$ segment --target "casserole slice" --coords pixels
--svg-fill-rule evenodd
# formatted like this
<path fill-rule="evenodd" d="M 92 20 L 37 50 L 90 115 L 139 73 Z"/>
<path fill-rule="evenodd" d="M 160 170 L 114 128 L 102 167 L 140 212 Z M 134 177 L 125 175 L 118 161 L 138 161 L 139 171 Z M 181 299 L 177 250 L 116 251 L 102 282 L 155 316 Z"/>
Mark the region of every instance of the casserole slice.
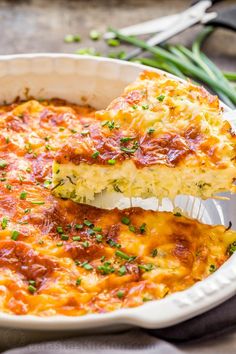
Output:
<path fill-rule="evenodd" d="M 82 126 L 80 131 L 71 137 L 56 155 L 53 166 L 53 173 L 54 193 L 59 196 L 86 203 L 92 201 L 98 193 L 106 190 L 120 193 L 127 197 L 156 197 L 160 199 L 167 197 L 172 199 L 179 194 L 191 195 L 205 199 L 213 196 L 219 192 L 234 190 L 233 182 L 236 175 L 236 167 L 235 160 L 236 152 L 235 135 L 229 122 L 223 120 L 218 98 L 209 94 L 204 88 L 194 85 L 190 82 L 179 82 L 162 74 L 150 72 L 143 72 L 134 83 L 130 84 L 124 91 L 123 95 L 115 99 L 106 110 L 96 112 L 94 123 Z"/>

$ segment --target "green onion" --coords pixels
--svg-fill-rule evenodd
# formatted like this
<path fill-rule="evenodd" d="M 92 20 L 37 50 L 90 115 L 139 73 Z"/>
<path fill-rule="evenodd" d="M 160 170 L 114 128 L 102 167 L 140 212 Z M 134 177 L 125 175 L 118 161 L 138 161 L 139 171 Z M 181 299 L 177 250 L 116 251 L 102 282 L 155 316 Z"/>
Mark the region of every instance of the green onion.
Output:
<path fill-rule="evenodd" d="M 111 39 L 113 38 L 107 40 L 107 44 L 110 46 L 115 47 L 120 45 L 120 41 L 116 39 Z"/>
<path fill-rule="evenodd" d="M 150 263 L 142 265 L 138 265 L 138 267 L 142 270 L 147 271 L 147 272 L 152 270 L 154 267 L 154 265 Z"/>
<path fill-rule="evenodd" d="M 98 242 L 102 242 L 103 238 L 104 237 L 100 234 L 96 235 L 96 241 Z"/>
<path fill-rule="evenodd" d="M 148 134 L 150 135 L 154 133 L 155 131 L 155 129 L 153 128 L 149 128 L 147 131 Z"/>
<path fill-rule="evenodd" d="M 25 200 L 27 196 L 27 192 L 26 191 L 22 191 L 20 195 L 20 199 L 23 200 Z"/>
<path fill-rule="evenodd" d="M 18 239 L 19 233 L 18 231 L 14 230 L 13 230 L 11 234 L 11 239 L 15 241 Z"/>
<path fill-rule="evenodd" d="M 128 217 L 124 216 L 123 218 L 122 216 L 121 222 L 126 225 L 129 225 L 130 223 L 130 219 Z"/>
<path fill-rule="evenodd" d="M 90 245 L 88 241 L 84 241 L 83 243 L 82 241 L 82 244 L 84 248 L 88 248 L 89 246 Z"/>
<path fill-rule="evenodd" d="M 79 236 L 73 236 L 72 239 L 74 241 L 80 241 L 81 239 L 81 237 Z"/>
<path fill-rule="evenodd" d="M 1 222 L 1 224 L 2 230 L 6 229 L 8 224 L 8 218 L 4 217 L 3 218 Z"/>
<path fill-rule="evenodd" d="M 97 267 L 98 270 L 102 272 L 102 274 L 107 274 L 114 273 L 115 270 L 114 267 L 110 266 L 108 262 L 106 262 L 102 265 Z"/>
<path fill-rule="evenodd" d="M 107 161 L 109 165 L 115 165 L 116 161 L 115 159 L 110 159 Z"/>
<path fill-rule="evenodd" d="M 92 270 L 93 268 L 92 264 L 91 266 L 87 261 L 81 264 L 81 265 L 84 269 L 88 270 Z"/>
<path fill-rule="evenodd" d="M 89 227 L 93 227 L 95 225 L 90 221 L 88 220 L 84 220 L 83 224 L 84 222 L 84 226 L 85 225 Z"/>
<path fill-rule="evenodd" d="M 134 233 L 136 232 L 136 230 L 134 226 L 133 225 L 129 225 L 129 230 Z"/>
<path fill-rule="evenodd" d="M 146 223 L 143 223 L 140 227 L 140 233 L 143 234 L 146 232 Z"/>
<path fill-rule="evenodd" d="M 36 287 L 32 286 L 34 285 L 29 285 L 28 287 L 28 291 L 32 294 L 34 294 L 36 291 L 37 290 Z"/>
<path fill-rule="evenodd" d="M 119 291 L 117 292 L 117 296 L 119 299 L 123 298 L 124 294 L 124 292 L 123 291 Z"/>
<path fill-rule="evenodd" d="M 76 281 L 76 286 L 79 286 L 81 283 L 81 279 L 79 277 Z"/>
<path fill-rule="evenodd" d="M 81 37 L 79 35 L 75 35 L 69 34 L 64 37 L 64 41 L 67 43 L 79 42 L 81 41 Z"/>
<path fill-rule="evenodd" d="M 93 226 L 93 231 L 100 232 L 102 231 L 102 228 L 97 226 L 95 226 L 94 228 Z"/>
<path fill-rule="evenodd" d="M 69 239 L 69 236 L 65 234 L 61 234 L 61 240 L 65 241 Z"/>
<path fill-rule="evenodd" d="M 228 246 L 228 251 L 229 255 L 232 255 L 236 250 L 236 241 L 235 241 Z"/>
<path fill-rule="evenodd" d="M 123 259 L 129 261 L 129 262 L 134 260 L 136 257 L 137 256 L 130 256 L 123 252 L 119 250 L 116 250 L 115 255 L 118 256 L 118 257 Z"/>
<path fill-rule="evenodd" d="M 83 225 L 81 224 L 75 224 L 75 228 L 76 230 L 80 230 L 83 229 Z"/>
<path fill-rule="evenodd" d="M 175 214 L 174 212 L 174 216 L 179 217 L 183 216 L 182 215 L 180 212 L 176 212 Z"/>
<path fill-rule="evenodd" d="M 157 249 L 153 249 L 152 253 L 151 251 L 151 256 L 154 257 L 156 257 L 158 253 Z"/>
<path fill-rule="evenodd" d="M 219 80 L 214 79 L 208 76 L 206 72 L 201 68 L 198 67 L 193 63 L 189 61 L 185 61 L 167 50 L 156 46 L 154 47 L 151 46 L 146 42 L 134 37 L 126 36 L 115 30 L 111 29 L 112 32 L 116 34 L 117 38 L 126 42 L 134 45 L 138 47 L 146 50 L 157 56 L 160 59 L 164 61 L 167 60 L 177 66 L 181 71 L 190 73 L 194 77 L 207 84 L 215 90 L 220 90 L 224 94 L 236 105 L 236 92 L 232 89 L 231 89 Z"/>
<path fill-rule="evenodd" d="M 80 134 L 85 136 L 89 134 L 90 132 L 91 131 L 84 129 L 86 130 L 82 130 L 81 132 L 82 133 Z"/>
<path fill-rule="evenodd" d="M 216 271 L 216 266 L 213 264 L 211 264 L 209 268 L 209 272 L 211 272 L 212 273 Z"/>
<path fill-rule="evenodd" d="M 5 168 L 8 164 L 5 160 L 1 159 L 0 160 L 0 168 Z"/>
<path fill-rule="evenodd" d="M 46 203 L 43 201 L 31 201 L 32 204 L 37 205 L 42 205 Z"/>
<path fill-rule="evenodd" d="M 91 39 L 95 41 L 100 39 L 101 37 L 101 33 L 96 30 L 91 30 L 89 35 Z"/>
<path fill-rule="evenodd" d="M 60 226 L 59 225 L 56 229 L 57 233 L 62 234 L 63 234 L 63 228 Z"/>
<path fill-rule="evenodd" d="M 93 159 L 95 159 L 101 154 L 99 153 L 101 152 L 97 151 L 95 152 L 91 155 Z"/>
<path fill-rule="evenodd" d="M 125 266 L 124 265 L 120 267 L 118 271 L 119 275 L 123 276 L 124 275 L 125 275 L 127 271 Z"/>
<path fill-rule="evenodd" d="M 161 102 L 165 99 L 165 95 L 158 95 L 160 96 L 156 97 L 157 100 Z"/>

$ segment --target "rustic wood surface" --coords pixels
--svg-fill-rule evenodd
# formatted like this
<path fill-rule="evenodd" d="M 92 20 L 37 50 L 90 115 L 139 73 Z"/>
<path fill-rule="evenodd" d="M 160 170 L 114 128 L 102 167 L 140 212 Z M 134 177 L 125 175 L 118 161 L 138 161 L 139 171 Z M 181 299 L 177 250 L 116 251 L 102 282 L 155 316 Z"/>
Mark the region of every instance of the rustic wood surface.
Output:
<path fill-rule="evenodd" d="M 73 53 L 77 48 L 94 47 L 102 54 L 115 50 L 106 46 L 103 40 L 96 42 L 89 39 L 89 30 L 96 29 L 102 32 L 110 25 L 117 28 L 183 10 L 190 4 L 190 0 L 76 0 L 0 0 L 0 26 L 1 30 L 0 43 L 0 54 L 47 52 L 58 52 Z M 217 29 L 205 44 L 204 49 L 207 54 L 221 67 L 227 69 L 236 70 L 236 33 L 221 29 Z M 186 45 L 190 45 L 197 32 L 200 30 L 200 25 L 193 28 L 172 39 L 173 42 L 179 42 Z M 80 34 L 82 39 L 81 44 L 74 43 L 70 44 L 64 43 L 63 38 L 67 33 Z M 214 8 L 236 5 L 236 0 L 226 0 L 218 4 Z"/>
<path fill-rule="evenodd" d="M 110 25 L 117 28 L 165 15 L 177 12 L 183 10 L 190 4 L 190 0 L 76 0 L 0 0 L 0 26 L 1 30 L 0 43 L 0 54 L 26 53 L 45 52 L 59 52 L 72 53 L 78 48 L 95 47 L 102 55 L 115 50 L 107 47 L 103 40 L 95 42 L 90 39 L 88 34 L 91 29 L 96 29 L 102 32 Z M 204 47 L 205 52 L 222 68 L 236 70 L 236 34 L 230 31 L 221 29 L 217 29 L 211 37 L 206 43 Z M 200 25 L 195 27 L 173 38 L 171 42 L 179 42 L 186 45 L 190 45 L 195 35 L 200 29 Z M 68 44 L 63 41 L 64 36 L 69 33 L 81 35 L 82 40 L 79 44 L 77 43 Z M 213 7 L 216 9 L 228 6 L 236 5 L 236 0 L 226 0 Z"/>

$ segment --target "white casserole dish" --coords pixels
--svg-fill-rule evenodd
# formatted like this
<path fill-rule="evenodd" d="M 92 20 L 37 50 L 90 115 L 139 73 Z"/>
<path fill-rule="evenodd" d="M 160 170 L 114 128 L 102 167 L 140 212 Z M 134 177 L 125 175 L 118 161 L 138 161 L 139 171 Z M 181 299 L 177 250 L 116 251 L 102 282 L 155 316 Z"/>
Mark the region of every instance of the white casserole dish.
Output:
<path fill-rule="evenodd" d="M 98 109 L 104 108 L 112 99 L 120 94 L 125 86 L 137 77 L 140 71 L 148 68 L 141 65 L 103 58 L 60 54 L 29 54 L 31 55 L 0 56 L 0 100 L 10 102 L 18 96 L 25 98 L 26 92 L 36 98 L 50 98 L 57 97 L 81 104 L 87 103 Z M 54 330 L 68 330 L 75 329 L 82 330 L 106 327 L 125 325 L 134 325 L 149 328 L 161 328 L 178 323 L 208 310 L 221 303 L 236 293 L 236 253 L 218 270 L 206 279 L 197 283 L 187 290 L 173 294 L 161 300 L 148 302 L 139 307 L 119 310 L 104 314 L 94 314 L 77 317 L 60 316 L 43 318 L 28 315 L 18 316 L 0 313 L 0 326 L 29 329 Z M 231 219 L 233 226 L 236 230 L 236 196 L 232 196 L 230 201 L 209 200 L 201 203 L 193 198 L 189 198 L 189 203 L 186 207 L 186 197 L 178 197 L 176 204 L 191 211 L 190 215 L 199 218 L 209 224 L 228 224 Z M 172 206 L 166 201 L 161 209 L 169 210 Z M 145 206 L 153 208 L 152 199 Z"/>

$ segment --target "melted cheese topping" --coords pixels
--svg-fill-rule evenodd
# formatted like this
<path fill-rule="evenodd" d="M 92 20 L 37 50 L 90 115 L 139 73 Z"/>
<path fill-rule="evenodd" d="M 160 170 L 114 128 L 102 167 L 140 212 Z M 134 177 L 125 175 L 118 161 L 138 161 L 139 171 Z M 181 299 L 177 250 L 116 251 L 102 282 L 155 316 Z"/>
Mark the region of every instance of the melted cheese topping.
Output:
<path fill-rule="evenodd" d="M 123 95 L 112 102 L 106 110 L 95 113 L 96 121 L 89 125 L 69 139 L 56 156 L 53 170 L 54 174 L 53 180 L 56 194 L 80 202 L 91 202 L 97 194 L 105 190 L 121 193 L 128 197 L 140 197 L 145 198 L 154 196 L 160 199 L 167 197 L 172 199 L 179 194 L 188 194 L 206 199 L 212 196 L 218 192 L 234 190 L 233 182 L 236 175 L 236 166 L 235 162 L 236 150 L 236 139 L 228 122 L 223 120 L 218 98 L 211 95 L 203 88 L 190 83 L 180 83 L 163 75 L 144 71 L 137 80 L 126 88 Z"/>
<path fill-rule="evenodd" d="M 223 264 L 231 252 L 230 244 L 236 240 L 236 233 L 221 226 L 207 226 L 178 214 L 145 211 L 139 208 L 133 208 L 125 210 L 103 210 L 57 198 L 51 194 L 51 165 L 56 153 L 70 136 L 83 129 L 94 120 L 94 114 L 90 108 L 69 105 L 62 101 L 56 100 L 50 102 L 31 101 L 21 104 L 17 103 L 7 106 L 0 107 L 0 265 L 0 311 L 18 315 L 31 314 L 42 316 L 50 316 L 58 314 L 73 316 L 96 312 L 100 313 L 126 307 L 138 306 L 147 301 L 161 298 L 176 291 L 184 290 L 198 281 L 205 278 Z"/>

